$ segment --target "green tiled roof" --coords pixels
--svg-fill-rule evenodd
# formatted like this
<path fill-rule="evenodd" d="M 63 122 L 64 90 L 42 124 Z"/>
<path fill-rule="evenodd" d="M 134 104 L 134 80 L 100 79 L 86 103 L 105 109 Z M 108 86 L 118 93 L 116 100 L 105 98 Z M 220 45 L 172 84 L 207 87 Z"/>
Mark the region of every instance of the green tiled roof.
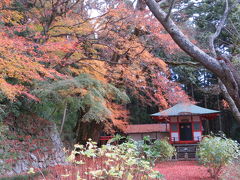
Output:
<path fill-rule="evenodd" d="M 213 114 L 220 113 L 220 111 L 213 110 L 211 109 L 203 108 L 199 106 L 193 105 L 195 104 L 185 103 L 179 103 L 170 108 L 163 111 L 156 113 L 150 115 L 153 116 L 177 116 L 187 114 L 194 114 L 198 115 L 205 114 Z"/>

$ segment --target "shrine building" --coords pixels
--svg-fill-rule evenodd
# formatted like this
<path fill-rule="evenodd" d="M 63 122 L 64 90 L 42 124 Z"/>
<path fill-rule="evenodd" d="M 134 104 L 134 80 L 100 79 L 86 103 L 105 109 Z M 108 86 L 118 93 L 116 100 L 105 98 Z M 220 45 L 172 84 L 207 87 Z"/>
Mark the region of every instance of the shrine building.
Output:
<path fill-rule="evenodd" d="M 161 123 L 164 123 L 169 124 L 169 133 L 170 143 L 173 144 L 193 144 L 197 143 L 202 140 L 203 131 L 203 127 L 202 125 L 204 120 L 211 120 L 217 117 L 220 113 L 219 111 L 214 110 L 200 107 L 190 103 L 179 103 L 172 107 L 163 111 L 153 114 L 151 114 L 151 117 L 157 121 Z"/>

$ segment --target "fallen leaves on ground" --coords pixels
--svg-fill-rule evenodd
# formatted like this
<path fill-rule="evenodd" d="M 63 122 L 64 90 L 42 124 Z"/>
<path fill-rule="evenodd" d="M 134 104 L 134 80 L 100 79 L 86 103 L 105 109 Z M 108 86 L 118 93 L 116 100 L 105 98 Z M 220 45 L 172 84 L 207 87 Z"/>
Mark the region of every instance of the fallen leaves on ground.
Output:
<path fill-rule="evenodd" d="M 164 175 L 166 179 L 167 180 L 209 180 L 213 180 L 211 179 L 206 167 L 203 166 L 198 164 L 198 162 L 194 161 L 170 161 L 168 162 L 164 162 L 157 164 L 155 169 L 160 171 L 160 173 Z"/>

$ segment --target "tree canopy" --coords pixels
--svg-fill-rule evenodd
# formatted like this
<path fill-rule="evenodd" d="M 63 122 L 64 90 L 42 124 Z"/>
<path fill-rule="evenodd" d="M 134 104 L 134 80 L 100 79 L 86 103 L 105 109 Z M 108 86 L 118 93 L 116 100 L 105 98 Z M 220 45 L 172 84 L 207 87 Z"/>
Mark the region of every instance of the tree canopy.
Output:
<path fill-rule="evenodd" d="M 162 32 L 163 28 L 148 12 L 130 1 L 106 1 L 78 0 L 74 1 L 56 0 L 51 1 L 47 0 L 26 1 L 22 0 L 1 1 L 0 10 L 1 32 L 0 41 L 3 45 L 0 49 L 0 82 L 1 102 L 3 111 L 7 112 L 11 104 L 16 104 L 18 111 L 33 111 L 45 118 L 54 118 L 62 128 L 69 114 L 73 115 L 75 120 L 71 126 L 75 126 L 75 131 L 80 122 L 84 123 L 92 121 L 104 127 L 111 127 L 111 132 L 116 126 L 126 123 L 131 115 L 126 105 L 128 97 L 133 97 L 137 99 L 140 106 L 164 109 L 176 103 L 190 100 L 179 84 L 169 79 L 171 74 L 167 65 L 155 52 L 160 47 L 167 53 L 172 53 L 179 50 L 175 44 L 166 33 Z M 30 102 L 30 106 L 26 105 Z"/>

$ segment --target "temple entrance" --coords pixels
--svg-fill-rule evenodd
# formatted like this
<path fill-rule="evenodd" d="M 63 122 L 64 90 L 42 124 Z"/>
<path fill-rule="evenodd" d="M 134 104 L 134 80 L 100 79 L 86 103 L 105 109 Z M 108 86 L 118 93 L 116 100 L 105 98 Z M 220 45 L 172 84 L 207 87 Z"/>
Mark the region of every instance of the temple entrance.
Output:
<path fill-rule="evenodd" d="M 192 124 L 190 123 L 181 123 L 179 124 L 180 136 L 180 141 L 191 141 L 193 140 L 192 129 Z"/>

